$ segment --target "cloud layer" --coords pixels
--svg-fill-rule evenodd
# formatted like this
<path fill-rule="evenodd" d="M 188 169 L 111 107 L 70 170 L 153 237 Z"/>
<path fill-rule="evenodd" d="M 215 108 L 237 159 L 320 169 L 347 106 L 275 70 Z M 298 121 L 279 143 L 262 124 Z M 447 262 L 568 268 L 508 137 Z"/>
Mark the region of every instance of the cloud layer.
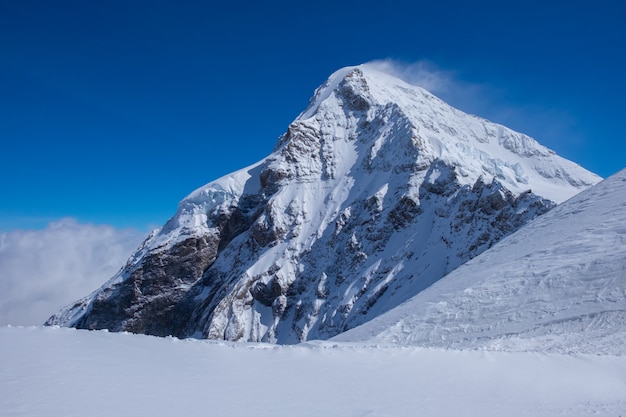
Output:
<path fill-rule="evenodd" d="M 117 272 L 133 251 L 148 234 L 131 229 L 120 230 L 104 225 L 81 224 L 70 218 L 48 224 L 48 228 L 41 230 L 20 230 L 0 233 L 0 325 L 40 325 L 50 316 L 64 306 L 88 294 L 96 289 Z"/>

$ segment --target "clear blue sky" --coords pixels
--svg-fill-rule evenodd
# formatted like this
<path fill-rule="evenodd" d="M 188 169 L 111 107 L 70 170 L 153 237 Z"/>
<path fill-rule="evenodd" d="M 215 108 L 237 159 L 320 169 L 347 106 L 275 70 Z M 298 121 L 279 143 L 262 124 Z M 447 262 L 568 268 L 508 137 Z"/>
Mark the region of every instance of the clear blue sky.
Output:
<path fill-rule="evenodd" d="M 451 104 L 533 136 L 562 155 L 605 177 L 625 167 L 626 7 L 622 1 L 567 2 L 533 1 L 352 1 L 276 2 L 102 1 L 1 1 L 0 7 L 0 231 L 44 227 L 49 221 L 70 216 L 82 221 L 143 229 L 164 223 L 175 212 L 178 201 L 200 185 L 266 157 L 289 123 L 305 108 L 314 89 L 335 69 L 379 59 L 391 59 L 408 64 L 427 61 L 429 68 L 450 78 L 455 88 L 442 94 Z"/>

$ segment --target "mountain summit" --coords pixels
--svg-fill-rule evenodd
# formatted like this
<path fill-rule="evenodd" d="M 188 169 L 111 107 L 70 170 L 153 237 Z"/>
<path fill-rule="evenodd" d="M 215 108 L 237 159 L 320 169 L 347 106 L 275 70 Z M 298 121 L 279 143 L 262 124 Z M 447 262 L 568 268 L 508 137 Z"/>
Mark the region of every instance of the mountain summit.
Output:
<path fill-rule="evenodd" d="M 527 136 L 453 108 L 426 91 L 366 65 L 338 70 L 317 90 L 306 110 L 288 127 L 272 154 L 258 163 L 203 186 L 182 200 L 174 217 L 147 238 L 120 272 L 94 293 L 59 312 L 46 323 L 82 328 L 176 336 L 280 343 L 329 338 L 369 320 L 407 300 L 532 219 L 600 180 L 597 176 L 559 156 Z"/>

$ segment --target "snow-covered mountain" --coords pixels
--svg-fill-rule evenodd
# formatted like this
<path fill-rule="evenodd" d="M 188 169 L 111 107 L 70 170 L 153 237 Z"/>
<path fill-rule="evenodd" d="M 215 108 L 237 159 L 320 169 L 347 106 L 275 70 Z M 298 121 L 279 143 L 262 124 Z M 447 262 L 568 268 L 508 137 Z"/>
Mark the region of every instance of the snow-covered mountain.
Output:
<path fill-rule="evenodd" d="M 523 351 L 527 350 L 626 355 L 626 169 L 573 198 L 532 222 L 481 255 L 463 265 L 435 284 L 400 306 L 363 325 L 338 336 L 335 340 L 354 341 L 460 348 L 476 348 Z"/>
<path fill-rule="evenodd" d="M 293 343 L 309 339 L 326 339 L 359 325 L 404 302 L 535 217 L 600 180 L 597 176 L 562 158 L 529 137 L 483 119 L 456 110 L 424 90 L 364 65 L 337 70 L 316 92 L 308 107 L 289 127 L 270 156 L 256 164 L 201 187 L 182 201 L 175 216 L 145 241 L 120 272 L 97 291 L 50 318 L 47 324 L 184 337 Z"/>

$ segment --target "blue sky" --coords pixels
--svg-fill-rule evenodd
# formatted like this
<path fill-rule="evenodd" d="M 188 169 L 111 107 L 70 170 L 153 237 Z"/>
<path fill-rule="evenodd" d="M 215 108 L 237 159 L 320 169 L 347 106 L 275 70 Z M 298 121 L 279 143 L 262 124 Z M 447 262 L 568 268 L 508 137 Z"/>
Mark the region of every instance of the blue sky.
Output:
<path fill-rule="evenodd" d="M 80 222 L 143 230 L 162 224 L 175 213 L 178 201 L 199 186 L 267 156 L 289 123 L 305 108 L 315 88 L 337 68 L 387 58 L 416 71 L 422 71 L 440 81 L 435 93 L 459 108 L 527 133 L 558 153 L 605 177 L 625 167 L 624 98 L 626 94 L 626 5 L 618 1 L 572 2 L 443 1 L 439 2 L 397 1 L 236 2 L 142 1 L 22 1 L 0 2 L 0 231 L 44 228 L 47 224 L 69 216 Z"/>

